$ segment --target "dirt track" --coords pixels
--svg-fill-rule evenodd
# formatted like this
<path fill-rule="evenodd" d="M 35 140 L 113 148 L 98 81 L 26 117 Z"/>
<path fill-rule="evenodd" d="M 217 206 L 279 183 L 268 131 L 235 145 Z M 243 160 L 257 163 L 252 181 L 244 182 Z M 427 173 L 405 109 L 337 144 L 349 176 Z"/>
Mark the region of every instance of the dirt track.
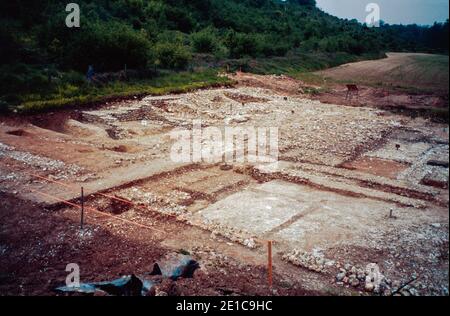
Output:
<path fill-rule="evenodd" d="M 54 286 L 65 282 L 65 264 L 76 261 L 81 265 L 83 281 L 98 281 L 125 274 L 148 272 L 153 261 L 168 253 L 188 252 L 200 262 L 201 268 L 192 279 L 179 281 L 158 290 L 174 294 L 202 295 L 268 294 L 265 241 L 274 240 L 275 293 L 279 295 L 350 294 L 370 295 L 374 293 L 367 284 L 365 266 L 377 262 L 384 276 L 382 288 L 376 288 L 376 295 L 389 295 L 413 277 L 419 277 L 411 287 L 402 290 L 402 295 L 448 295 L 448 148 L 449 134 L 448 125 L 402 115 L 361 104 L 336 105 L 344 102 L 338 92 L 333 97 L 342 102 L 328 104 L 309 99 L 302 92 L 306 84 L 287 77 L 261 76 L 238 73 L 233 78 L 239 81 L 236 88 L 203 90 L 192 93 L 110 103 L 98 108 L 72 112 L 62 112 L 19 119 L 6 117 L 0 124 L 0 176 L 2 229 L 0 237 L 2 277 L 0 287 L 1 294 L 53 294 Z M 173 163 L 169 156 L 172 143 L 169 134 L 173 129 L 191 128 L 193 119 L 201 119 L 204 126 L 235 126 L 279 127 L 279 163 Z M 78 235 L 79 208 L 59 203 L 63 199 L 78 205 L 81 185 L 87 194 L 87 234 Z"/>

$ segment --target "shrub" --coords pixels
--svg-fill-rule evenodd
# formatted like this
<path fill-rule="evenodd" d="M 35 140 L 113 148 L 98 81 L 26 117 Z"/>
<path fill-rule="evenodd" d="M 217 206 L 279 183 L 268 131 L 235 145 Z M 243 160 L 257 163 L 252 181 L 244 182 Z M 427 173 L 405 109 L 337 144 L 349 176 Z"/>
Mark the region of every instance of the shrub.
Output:
<path fill-rule="evenodd" d="M 167 69 L 182 69 L 186 68 L 190 61 L 192 57 L 191 53 L 189 48 L 179 43 L 160 42 L 156 44 L 155 48 L 156 52 L 156 58 L 157 64 Z"/>
<path fill-rule="evenodd" d="M 151 46 L 149 41 L 146 37 L 145 33 L 134 30 L 126 24 L 115 22 L 97 22 L 89 24 L 76 35 L 74 39 L 69 45 L 68 67 L 84 71 L 86 71 L 88 65 L 94 65 L 96 69 L 104 71 L 113 71 L 123 69 L 125 63 L 128 68 L 144 68 L 149 64 L 153 64 L 152 57 Z"/>
<path fill-rule="evenodd" d="M 279 37 L 264 35 L 260 36 L 257 36 L 257 53 L 266 57 L 273 56 L 283 56 L 289 51 L 290 47 L 285 41 L 280 41 Z"/>
<path fill-rule="evenodd" d="M 196 33 L 193 33 L 191 36 L 192 45 L 194 49 L 197 53 L 213 53 L 219 46 L 217 37 L 212 28 L 208 28 Z"/>
<path fill-rule="evenodd" d="M 4 19 L 0 19 L 0 65 L 13 62 L 19 57 L 21 48 L 16 37 L 15 26 L 13 22 Z"/>
<path fill-rule="evenodd" d="M 226 44 L 230 51 L 230 56 L 233 58 L 241 58 L 247 56 L 257 57 L 259 51 L 258 48 L 258 44 L 257 40 L 255 36 L 251 34 L 229 32 L 226 37 Z"/>
<path fill-rule="evenodd" d="M 10 65 L 5 65 L 0 68 L 0 94 L 20 93 L 28 91 L 39 91 L 47 89 L 49 85 L 47 71 L 43 67 L 37 66 L 32 66 L 24 64 L 14 64 Z"/>

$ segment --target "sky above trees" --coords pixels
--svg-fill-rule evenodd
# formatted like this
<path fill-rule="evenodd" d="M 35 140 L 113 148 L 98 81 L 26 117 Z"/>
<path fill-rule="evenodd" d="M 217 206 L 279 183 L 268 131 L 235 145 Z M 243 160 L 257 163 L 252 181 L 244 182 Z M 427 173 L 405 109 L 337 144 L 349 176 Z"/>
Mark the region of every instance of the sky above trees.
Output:
<path fill-rule="evenodd" d="M 327 12 L 339 17 L 352 19 L 355 18 L 363 22 L 367 14 L 365 8 L 368 3 L 376 3 L 380 6 L 381 12 L 381 20 L 391 24 L 411 24 L 415 23 L 423 25 L 429 25 L 435 22 L 445 22 L 449 17 L 449 0 L 317 0 L 317 6 Z"/>

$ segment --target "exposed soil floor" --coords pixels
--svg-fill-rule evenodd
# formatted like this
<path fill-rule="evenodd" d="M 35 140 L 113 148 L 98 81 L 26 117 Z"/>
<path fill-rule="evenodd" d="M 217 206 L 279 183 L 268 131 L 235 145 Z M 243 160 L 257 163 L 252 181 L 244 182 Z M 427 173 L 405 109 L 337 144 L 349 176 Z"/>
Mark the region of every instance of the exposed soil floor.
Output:
<path fill-rule="evenodd" d="M 82 281 L 101 281 L 124 275 L 150 272 L 153 263 L 169 253 L 188 253 L 199 262 L 200 268 L 192 278 L 162 284 L 160 290 L 175 295 L 448 295 L 448 194 L 449 126 L 424 118 L 401 115 L 378 107 L 330 104 L 308 98 L 298 89 L 303 84 L 287 77 L 261 76 L 238 73 L 234 78 L 239 81 L 235 88 L 203 90 L 190 93 L 116 102 L 91 109 L 53 113 L 23 118 L 0 118 L 0 215 L 2 219 L 0 235 L 0 295 L 55 295 L 54 288 L 65 283 L 65 266 L 71 262 L 80 264 Z M 255 162 L 250 159 L 232 162 L 179 162 L 171 160 L 172 130 L 191 129 L 194 120 L 200 120 L 203 127 L 216 127 L 222 131 L 227 127 L 278 127 L 279 162 Z M 373 290 L 365 280 L 364 269 L 370 264 L 377 264 L 385 280 L 385 288 Z M 267 241 L 274 242 L 274 285 L 271 290 L 267 283 Z M 85 193 L 86 227 L 82 234 L 79 228 L 81 186 Z M 348 276 L 341 278 L 342 268 Z"/>

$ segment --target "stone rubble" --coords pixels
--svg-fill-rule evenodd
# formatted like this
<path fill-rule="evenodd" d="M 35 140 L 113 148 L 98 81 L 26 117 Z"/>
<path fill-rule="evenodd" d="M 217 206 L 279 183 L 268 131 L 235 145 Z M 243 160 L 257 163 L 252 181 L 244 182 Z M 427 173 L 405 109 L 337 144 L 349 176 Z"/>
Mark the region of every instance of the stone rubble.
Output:
<path fill-rule="evenodd" d="M 283 255 L 282 259 L 295 265 L 301 267 L 305 268 L 311 271 L 321 273 L 325 272 L 334 265 L 334 261 L 325 258 L 324 254 L 319 250 L 314 249 L 311 253 L 298 250 L 295 250 Z"/>
<path fill-rule="evenodd" d="M 347 264 L 342 269 L 341 267 L 335 277 L 335 283 L 339 286 L 351 287 L 368 294 L 382 296 L 420 296 L 420 291 L 416 288 L 422 286 L 421 282 L 417 282 L 417 277 L 414 275 L 408 285 L 399 281 L 393 281 L 385 276 L 381 273 L 373 273 L 372 268 L 377 266 L 373 263 L 370 263 L 364 268 Z"/>
<path fill-rule="evenodd" d="M 0 158 L 4 157 L 12 159 L 32 167 L 38 168 L 42 171 L 49 172 L 53 175 L 53 178 L 58 180 L 65 179 L 82 174 L 84 170 L 80 167 L 76 165 L 72 164 L 65 164 L 63 161 L 51 159 L 45 157 L 39 156 L 27 152 L 17 151 L 14 147 L 10 146 L 0 143 Z"/>

